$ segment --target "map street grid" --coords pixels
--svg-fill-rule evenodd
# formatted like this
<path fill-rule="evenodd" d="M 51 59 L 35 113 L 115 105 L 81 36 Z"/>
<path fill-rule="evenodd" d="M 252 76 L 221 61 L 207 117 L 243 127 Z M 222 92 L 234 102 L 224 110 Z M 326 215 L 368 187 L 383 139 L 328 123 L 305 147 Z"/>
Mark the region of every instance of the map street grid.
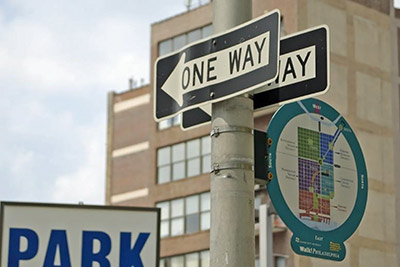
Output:
<path fill-rule="evenodd" d="M 337 228 L 347 219 L 351 212 L 356 199 L 357 187 L 357 179 L 356 166 L 352 163 L 355 159 L 342 133 L 346 127 L 343 123 L 337 127 L 334 123 L 319 113 L 320 106 L 316 103 L 314 113 L 307 112 L 292 119 L 283 130 L 277 146 L 277 162 L 285 162 L 285 168 L 278 169 L 278 179 L 283 195 L 289 199 L 288 203 L 289 207 L 302 223 L 314 229 L 321 231 L 329 231 Z M 293 195 L 293 188 L 297 189 Z M 290 187 L 284 186 L 286 183 Z"/>

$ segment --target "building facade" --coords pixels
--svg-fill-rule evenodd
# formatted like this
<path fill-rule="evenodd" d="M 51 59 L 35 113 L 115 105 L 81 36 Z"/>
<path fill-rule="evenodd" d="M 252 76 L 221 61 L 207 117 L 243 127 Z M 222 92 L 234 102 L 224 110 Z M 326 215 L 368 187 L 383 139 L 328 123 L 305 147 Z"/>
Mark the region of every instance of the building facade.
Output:
<path fill-rule="evenodd" d="M 399 100 L 400 80 L 399 64 L 400 32 L 400 11 L 394 9 L 390 0 L 253 0 L 253 17 L 259 16 L 270 10 L 277 8 L 281 11 L 282 19 L 281 36 L 326 23 L 330 29 L 330 90 L 320 98 L 333 106 L 346 117 L 358 137 L 365 156 L 369 177 L 369 192 L 366 212 L 358 230 L 345 242 L 347 251 L 346 259 L 339 263 L 296 255 L 291 251 L 290 244 L 291 233 L 276 216 L 274 228 L 274 251 L 276 266 L 399 266 L 400 188 Z M 179 116 L 156 124 L 153 117 L 153 83 L 120 93 L 109 92 L 108 100 L 107 164 L 106 183 L 106 203 L 112 205 L 155 206 L 162 208 L 161 229 L 161 266 L 208 266 L 209 252 L 210 204 L 210 126 L 206 125 L 194 130 L 181 131 Z M 151 25 L 151 67 L 159 56 L 172 52 L 187 44 L 212 34 L 212 2 L 184 13 Z M 260 204 L 269 202 L 265 186 L 255 186 L 255 205 L 256 259 L 259 255 L 258 242 L 258 223 L 257 210 Z M 275 108 L 255 113 L 254 124 L 256 129 L 265 131 Z M 150 82 L 154 75 L 152 66 Z"/>

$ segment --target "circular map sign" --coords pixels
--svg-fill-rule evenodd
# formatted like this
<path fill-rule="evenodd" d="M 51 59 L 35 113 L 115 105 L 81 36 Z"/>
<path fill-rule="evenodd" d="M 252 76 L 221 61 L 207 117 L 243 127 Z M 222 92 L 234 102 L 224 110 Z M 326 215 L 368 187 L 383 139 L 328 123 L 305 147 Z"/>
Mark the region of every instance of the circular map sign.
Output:
<path fill-rule="evenodd" d="M 364 159 L 360 146 L 352 129 L 345 119 L 333 108 L 320 100 L 312 99 L 307 99 L 282 106 L 274 115 L 268 127 L 267 134 L 269 139 L 269 172 L 272 179 L 268 186 L 268 191 L 275 208 L 282 219 L 293 233 L 291 244 L 294 251 L 298 254 L 340 261 L 344 259 L 346 252 L 343 242 L 351 236 L 358 226 L 364 213 L 367 197 L 367 173 Z"/>

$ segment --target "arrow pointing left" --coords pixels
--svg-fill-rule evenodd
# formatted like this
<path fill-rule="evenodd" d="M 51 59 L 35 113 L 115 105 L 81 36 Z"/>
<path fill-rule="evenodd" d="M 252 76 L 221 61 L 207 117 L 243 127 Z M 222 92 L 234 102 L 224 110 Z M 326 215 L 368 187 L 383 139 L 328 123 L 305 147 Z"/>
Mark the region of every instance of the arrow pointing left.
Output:
<path fill-rule="evenodd" d="M 182 70 L 181 66 L 183 66 L 185 62 L 186 54 L 187 53 L 183 53 L 178 63 L 168 78 L 162 86 L 161 89 L 163 90 L 179 104 L 179 106 L 182 106 L 183 102 L 182 91 L 182 86 L 180 86 L 181 82 Z"/>

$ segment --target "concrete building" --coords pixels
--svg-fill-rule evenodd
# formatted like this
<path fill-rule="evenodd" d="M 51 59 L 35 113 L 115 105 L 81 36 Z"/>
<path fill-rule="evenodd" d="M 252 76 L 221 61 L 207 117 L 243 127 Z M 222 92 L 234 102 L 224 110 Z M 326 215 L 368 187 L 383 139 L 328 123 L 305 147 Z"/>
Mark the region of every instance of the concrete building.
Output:
<path fill-rule="evenodd" d="M 253 16 L 257 17 L 274 8 L 280 9 L 282 17 L 282 34 L 288 34 L 326 23 L 330 28 L 331 87 L 328 93 L 320 97 L 333 106 L 346 117 L 359 139 L 365 156 L 369 177 L 369 195 L 365 215 L 357 231 L 346 241 L 347 255 L 345 260 L 339 263 L 295 255 L 289 246 L 291 234 L 277 217 L 274 229 L 274 254 L 278 266 L 400 266 L 400 166 L 399 101 L 400 79 L 399 63 L 400 33 L 400 11 L 393 8 L 393 3 L 389 0 L 253 0 Z M 117 94 L 113 92 L 109 93 L 106 192 L 107 205 L 157 206 L 162 208 L 161 235 L 161 266 L 208 266 L 210 214 L 209 196 L 210 184 L 210 152 L 209 125 L 185 132 L 179 128 L 179 118 L 170 119 L 157 124 L 153 118 L 153 83 Z M 206 37 L 212 33 L 212 5 L 210 3 L 151 25 L 151 67 L 157 57 L 173 51 L 193 41 Z M 275 108 L 255 115 L 255 129 L 265 130 Z M 255 208 L 268 201 L 265 187 L 255 186 Z M 256 259 L 258 256 L 258 223 L 256 223 Z M 153 81 L 153 69 L 151 69 L 151 81 Z"/>

